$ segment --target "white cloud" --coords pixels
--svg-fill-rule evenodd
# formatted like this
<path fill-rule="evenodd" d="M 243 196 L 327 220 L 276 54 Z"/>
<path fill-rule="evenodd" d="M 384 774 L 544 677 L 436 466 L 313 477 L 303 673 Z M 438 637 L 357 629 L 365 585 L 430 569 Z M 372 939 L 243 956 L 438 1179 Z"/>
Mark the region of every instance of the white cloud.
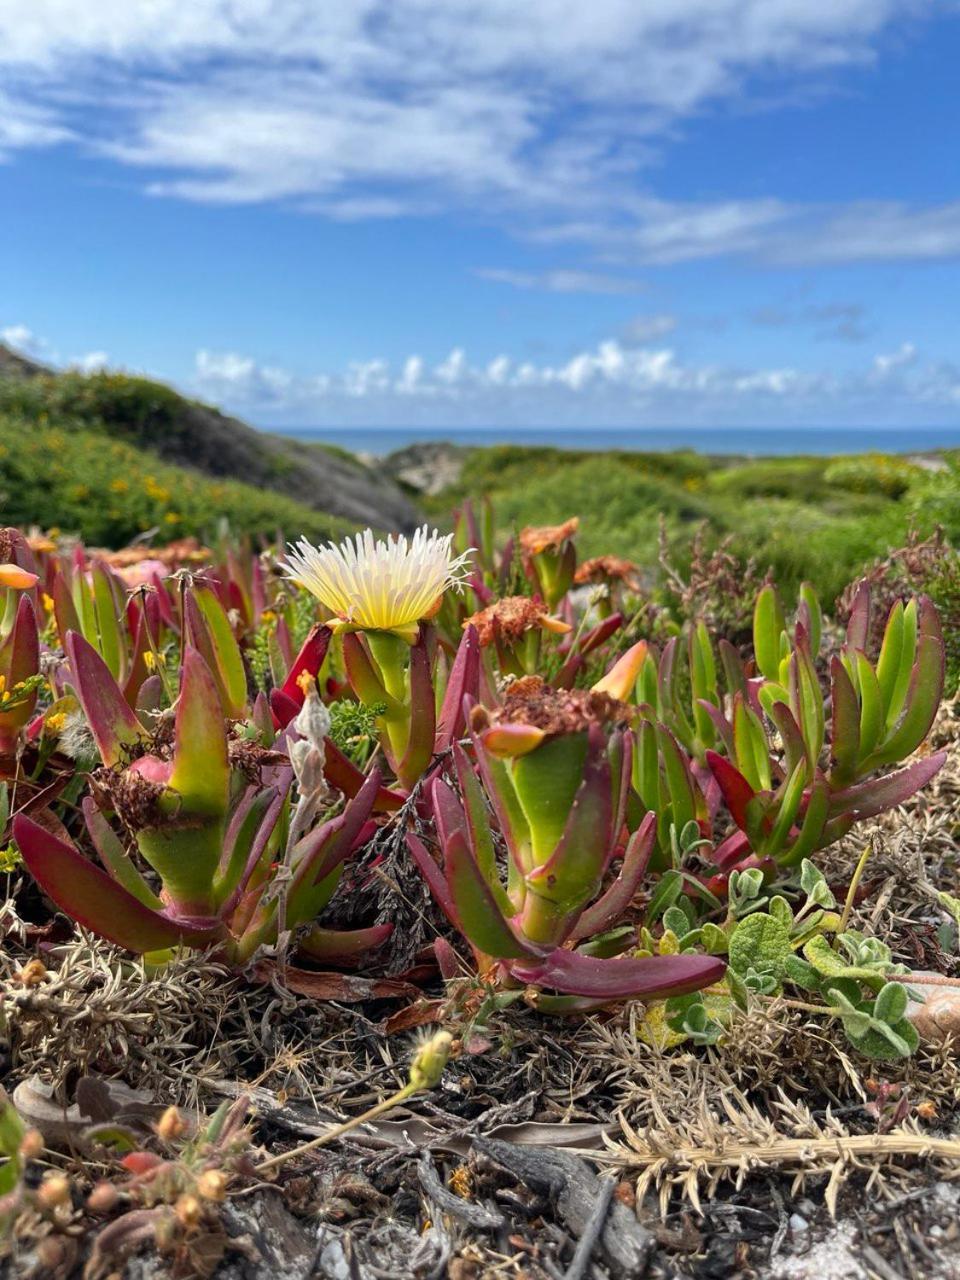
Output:
<path fill-rule="evenodd" d="M 0 342 L 25 355 L 36 355 L 43 351 L 46 344 L 36 336 L 28 326 L 21 324 L 13 324 L 0 329 Z"/>
<path fill-rule="evenodd" d="M 86 373 L 96 372 L 105 368 L 109 363 L 109 354 L 104 351 L 94 351 L 73 358 L 69 361 L 70 366 Z"/>
<path fill-rule="evenodd" d="M 652 157 L 675 136 L 677 123 L 728 99 L 742 98 L 750 75 L 774 76 L 782 91 L 876 56 L 879 41 L 895 24 L 943 12 L 935 0 L 517 0 L 473 0 L 467 22 L 462 0 L 355 0 L 338 4 L 299 0 L 151 0 L 150 4 L 119 0 L 0 0 L 0 63 L 6 83 L 0 103 L 0 158 L 16 149 L 67 142 L 148 171 L 147 186 L 154 193 L 213 204 L 282 200 L 342 221 L 456 210 L 476 211 L 536 237 L 618 255 L 626 265 L 664 264 L 732 253 L 791 263 L 960 255 L 960 203 L 912 207 L 902 203 L 868 202 L 837 208 L 792 205 L 772 197 L 683 203 L 659 200 L 643 187 Z M 485 273 L 517 287 L 564 292 L 633 292 L 628 274 L 571 267 L 558 271 Z"/>
<path fill-rule="evenodd" d="M 226 399 L 231 407 L 265 423 L 300 422 L 316 425 L 541 425 L 546 422 L 583 425 L 658 425 L 694 422 L 709 425 L 763 421 L 822 422 L 948 421 L 960 408 L 960 371 L 949 363 L 924 363 L 910 342 L 891 354 L 879 354 L 848 374 L 789 366 L 747 368 L 686 362 L 672 346 L 634 346 L 612 338 L 560 361 L 519 361 L 505 352 L 484 363 L 474 363 L 460 346 L 433 366 L 416 354 L 395 367 L 383 359 L 354 362 L 341 371 L 282 380 L 247 356 L 198 354 L 194 389 L 203 395 Z"/>
<path fill-rule="evenodd" d="M 917 357 L 917 353 L 914 344 L 905 341 L 896 352 L 888 354 L 876 354 L 873 362 L 874 372 L 881 377 L 885 377 L 891 373 L 904 368 L 914 363 Z"/>

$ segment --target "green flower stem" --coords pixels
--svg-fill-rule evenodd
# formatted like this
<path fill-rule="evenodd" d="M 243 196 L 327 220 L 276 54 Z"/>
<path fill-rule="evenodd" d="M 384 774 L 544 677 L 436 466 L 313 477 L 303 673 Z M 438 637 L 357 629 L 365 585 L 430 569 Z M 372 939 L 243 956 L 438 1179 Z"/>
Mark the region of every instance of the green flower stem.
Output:
<path fill-rule="evenodd" d="M 383 717 L 390 746 L 395 757 L 400 760 L 405 753 L 409 734 L 409 693 L 407 672 L 409 663 L 410 646 L 405 640 L 389 632 L 371 630 L 364 632 L 372 655 L 380 672 L 384 687 L 389 695 L 402 705 L 405 712 L 401 715 L 387 715 Z"/>
<path fill-rule="evenodd" d="M 873 852 L 873 846 L 870 842 L 865 848 L 857 864 L 849 887 L 837 933 L 840 934 L 846 931 L 852 911 L 857 890 L 868 860 Z"/>

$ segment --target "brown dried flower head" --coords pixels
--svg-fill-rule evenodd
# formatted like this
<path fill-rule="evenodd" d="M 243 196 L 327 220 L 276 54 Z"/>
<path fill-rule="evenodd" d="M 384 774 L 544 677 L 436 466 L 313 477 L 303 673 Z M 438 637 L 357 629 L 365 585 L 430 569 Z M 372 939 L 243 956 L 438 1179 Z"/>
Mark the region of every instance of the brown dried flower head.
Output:
<path fill-rule="evenodd" d="M 519 539 L 520 546 L 525 555 L 534 556 L 549 550 L 560 550 L 577 532 L 579 525 L 579 517 L 573 517 L 560 525 L 539 527 L 531 526 L 526 527 L 520 532 Z"/>
<path fill-rule="evenodd" d="M 574 576 L 574 581 L 577 585 L 592 584 L 608 584 L 614 582 L 622 582 L 630 591 L 640 591 L 641 583 L 640 569 L 632 561 L 611 555 L 605 555 L 589 559 L 580 564 Z"/>
<path fill-rule="evenodd" d="M 464 628 L 472 624 L 477 630 L 481 646 L 488 646 L 499 640 L 511 645 L 516 643 L 529 631 L 537 627 L 559 634 L 565 634 L 571 630 L 569 625 L 549 615 L 543 603 L 539 599 L 522 596 L 510 596 L 497 601 L 471 616 L 463 624 Z"/>
<path fill-rule="evenodd" d="M 616 726 L 628 722 L 632 714 L 630 707 L 605 693 L 583 689 L 555 690 L 538 676 L 529 676 L 515 681 L 508 687 L 503 705 L 488 712 L 490 724 L 520 724 L 533 726 L 549 736 L 582 731 L 595 724 Z"/>

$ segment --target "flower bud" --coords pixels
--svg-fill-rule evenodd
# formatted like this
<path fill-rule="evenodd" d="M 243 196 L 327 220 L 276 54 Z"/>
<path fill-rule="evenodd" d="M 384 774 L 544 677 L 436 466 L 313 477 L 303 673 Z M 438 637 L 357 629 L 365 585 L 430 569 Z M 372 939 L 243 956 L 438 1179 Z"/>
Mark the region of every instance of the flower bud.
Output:
<path fill-rule="evenodd" d="M 86 1202 L 86 1207 L 89 1212 L 99 1215 L 105 1215 L 113 1210 L 119 1200 L 119 1191 L 110 1181 L 104 1180 L 97 1183 L 88 1195 Z"/>
<path fill-rule="evenodd" d="M 220 1203 L 225 1197 L 228 1178 L 221 1170 L 207 1169 L 197 1179 L 197 1192 L 204 1199 Z"/>
<path fill-rule="evenodd" d="M 178 1221 L 182 1226 L 189 1229 L 197 1225 L 202 1215 L 202 1206 L 200 1200 L 194 1195 L 190 1193 L 185 1193 L 178 1198 L 175 1207 L 175 1214 Z"/>
<path fill-rule="evenodd" d="M 430 1089 L 438 1084 L 450 1055 L 453 1037 L 444 1030 L 436 1033 L 419 1048 L 411 1063 L 409 1074 L 409 1083 L 419 1090 Z"/>
<path fill-rule="evenodd" d="M 24 987 L 31 988 L 41 984 L 48 978 L 47 968 L 39 958 L 32 958 L 16 973 L 16 980 Z"/>
<path fill-rule="evenodd" d="M 66 1176 L 60 1173 L 52 1173 L 47 1176 L 37 1189 L 36 1196 L 38 1203 L 43 1209 L 52 1210 L 70 1202 L 70 1181 Z"/>
<path fill-rule="evenodd" d="M 315 747 L 322 751 L 324 742 L 330 731 L 331 724 L 330 713 L 318 695 L 315 682 L 311 678 L 311 686 L 307 691 L 303 705 L 294 721 L 294 728 Z"/>
<path fill-rule="evenodd" d="M 156 1134 L 163 1140 L 170 1142 L 180 1137 L 185 1133 L 187 1125 L 176 1106 L 171 1106 L 166 1109 L 155 1127 Z"/>
<path fill-rule="evenodd" d="M 25 1132 L 18 1149 L 20 1157 L 25 1161 L 38 1158 L 44 1149 L 44 1143 L 42 1134 L 37 1128 L 31 1128 Z"/>

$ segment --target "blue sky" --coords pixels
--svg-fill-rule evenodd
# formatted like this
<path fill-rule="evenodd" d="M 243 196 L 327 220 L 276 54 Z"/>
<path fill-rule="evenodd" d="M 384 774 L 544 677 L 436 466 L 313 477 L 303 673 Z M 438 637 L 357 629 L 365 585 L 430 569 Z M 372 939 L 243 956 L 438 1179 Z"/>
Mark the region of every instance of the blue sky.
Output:
<path fill-rule="evenodd" d="M 0 338 L 51 362 L 142 370 L 266 425 L 885 425 L 960 425 L 960 95 L 960 5 L 926 0 L 360 0 L 191 0 L 0 0 Z"/>

